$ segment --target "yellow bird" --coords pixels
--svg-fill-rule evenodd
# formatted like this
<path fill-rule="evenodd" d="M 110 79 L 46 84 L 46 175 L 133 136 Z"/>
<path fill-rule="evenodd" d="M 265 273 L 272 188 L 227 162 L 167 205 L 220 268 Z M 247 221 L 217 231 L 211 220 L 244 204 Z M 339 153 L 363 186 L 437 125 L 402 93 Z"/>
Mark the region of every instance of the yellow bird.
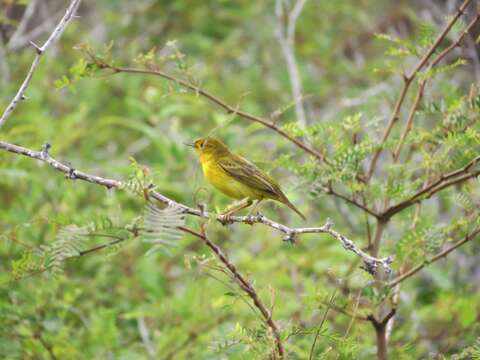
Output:
<path fill-rule="evenodd" d="M 304 216 L 288 199 L 281 189 L 277 182 L 256 166 L 244 158 L 231 152 L 226 145 L 216 138 L 207 137 L 199 139 L 192 143 L 186 143 L 184 144 L 195 148 L 200 157 L 200 161 L 202 166 L 203 174 L 212 185 L 229 197 L 242 201 L 227 209 L 224 214 L 229 216 L 238 211 L 251 205 L 255 202 L 255 208 L 262 199 L 271 199 L 283 203 L 294 211 L 305 220 Z"/>

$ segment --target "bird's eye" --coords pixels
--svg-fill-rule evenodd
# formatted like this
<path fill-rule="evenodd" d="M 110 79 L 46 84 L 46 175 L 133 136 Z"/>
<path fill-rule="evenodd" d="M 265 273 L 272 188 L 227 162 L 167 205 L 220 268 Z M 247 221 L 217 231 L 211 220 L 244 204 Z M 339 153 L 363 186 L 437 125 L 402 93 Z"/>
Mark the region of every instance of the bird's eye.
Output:
<path fill-rule="evenodd" d="M 202 149 L 206 147 L 207 145 L 207 141 L 203 141 L 201 144 L 201 147 Z"/>

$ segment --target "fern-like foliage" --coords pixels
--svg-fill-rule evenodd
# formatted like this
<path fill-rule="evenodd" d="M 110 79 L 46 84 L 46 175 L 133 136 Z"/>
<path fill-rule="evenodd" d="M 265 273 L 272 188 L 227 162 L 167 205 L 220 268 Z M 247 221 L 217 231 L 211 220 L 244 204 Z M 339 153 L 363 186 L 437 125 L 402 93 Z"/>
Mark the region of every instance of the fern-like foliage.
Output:
<path fill-rule="evenodd" d="M 67 259 L 73 257 L 80 256 L 82 251 L 86 249 L 85 244 L 92 229 L 88 226 L 69 225 L 59 230 L 55 241 L 49 245 L 43 245 L 34 250 L 34 255 L 42 259 L 42 267 L 49 270 L 56 278 L 64 274 L 63 262 Z"/>
<path fill-rule="evenodd" d="M 168 245 L 172 246 L 181 238 L 182 233 L 178 228 L 185 225 L 185 216 L 183 212 L 183 209 L 177 206 L 169 206 L 163 209 L 160 209 L 151 202 L 147 202 L 145 206 L 144 215 L 144 222 L 143 233 L 144 241 L 155 245 L 146 253 L 148 255 L 158 250 L 161 246 Z"/>

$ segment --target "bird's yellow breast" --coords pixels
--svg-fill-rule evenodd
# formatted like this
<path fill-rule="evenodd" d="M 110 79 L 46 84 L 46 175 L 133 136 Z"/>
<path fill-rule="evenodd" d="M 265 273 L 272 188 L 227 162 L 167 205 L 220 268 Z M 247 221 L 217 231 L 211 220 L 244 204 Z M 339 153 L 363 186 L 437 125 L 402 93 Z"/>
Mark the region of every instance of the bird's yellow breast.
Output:
<path fill-rule="evenodd" d="M 201 154 L 200 159 L 204 176 L 205 176 L 210 183 L 216 188 L 228 196 L 235 199 L 243 199 L 248 197 L 253 200 L 262 198 L 263 197 L 261 193 L 255 191 L 247 186 L 236 180 L 218 165 L 217 161 L 210 154 Z"/>

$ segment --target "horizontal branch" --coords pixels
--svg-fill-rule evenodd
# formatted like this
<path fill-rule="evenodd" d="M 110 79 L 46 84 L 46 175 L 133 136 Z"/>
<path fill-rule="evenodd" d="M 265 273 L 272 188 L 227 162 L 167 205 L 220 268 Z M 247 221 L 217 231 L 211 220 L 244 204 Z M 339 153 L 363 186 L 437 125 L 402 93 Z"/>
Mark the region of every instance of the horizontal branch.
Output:
<path fill-rule="evenodd" d="M 75 12 L 82 0 L 72 0 L 65 14 L 62 18 L 49 37 L 41 47 L 32 42 L 30 42 L 32 46 L 36 51 L 36 55 L 32 63 L 29 71 L 18 91 L 9 104 L 0 118 L 0 128 L 3 126 L 21 100 L 25 99 L 25 92 L 29 85 L 35 71 L 40 61 L 43 54 L 57 38 L 59 38 L 66 28 L 69 23 L 74 17 Z"/>
<path fill-rule="evenodd" d="M 463 167 L 446 174 L 441 175 L 437 180 L 420 190 L 409 198 L 395 205 L 391 206 L 378 216 L 383 220 L 387 220 L 397 213 L 427 198 L 429 198 L 436 193 L 448 187 L 476 177 L 480 176 L 480 169 L 470 172 L 471 169 L 478 163 L 480 163 L 480 156 L 478 156 L 469 162 Z"/>
<path fill-rule="evenodd" d="M 444 250 L 431 258 L 431 259 L 427 260 L 420 264 L 412 268 L 391 281 L 387 283 L 387 286 L 392 288 L 402 282 L 411 277 L 420 271 L 426 266 L 433 263 L 446 256 L 453 251 L 468 242 L 475 238 L 480 233 L 480 229 L 478 229 L 466 235 L 465 238 L 459 241 L 450 247 Z"/>
<path fill-rule="evenodd" d="M 392 262 L 392 257 L 380 258 L 373 257 L 361 250 L 354 242 L 343 235 L 332 229 L 333 225 L 329 220 L 325 225 L 318 227 L 314 227 L 292 228 L 269 219 L 261 214 L 242 216 L 233 216 L 229 217 L 212 213 L 206 212 L 196 208 L 192 208 L 177 202 L 156 191 L 151 191 L 150 196 L 164 204 L 181 208 L 185 214 L 206 218 L 214 218 L 223 224 L 229 222 L 251 224 L 262 224 L 285 234 L 285 241 L 294 242 L 299 235 L 306 234 L 316 234 L 323 233 L 328 234 L 340 242 L 345 249 L 352 252 L 361 257 L 365 265 L 364 269 L 371 274 L 376 274 L 379 266 L 387 273 L 391 273 L 390 265 Z M 12 144 L 0 141 L 0 149 L 16 154 L 25 156 L 45 162 L 57 170 L 65 174 L 67 179 L 77 179 L 104 186 L 109 189 L 114 188 L 121 188 L 122 182 L 117 180 L 105 178 L 83 172 L 76 169 L 51 157 L 49 153 L 50 145 L 44 145 L 41 151 L 36 151 Z"/>

